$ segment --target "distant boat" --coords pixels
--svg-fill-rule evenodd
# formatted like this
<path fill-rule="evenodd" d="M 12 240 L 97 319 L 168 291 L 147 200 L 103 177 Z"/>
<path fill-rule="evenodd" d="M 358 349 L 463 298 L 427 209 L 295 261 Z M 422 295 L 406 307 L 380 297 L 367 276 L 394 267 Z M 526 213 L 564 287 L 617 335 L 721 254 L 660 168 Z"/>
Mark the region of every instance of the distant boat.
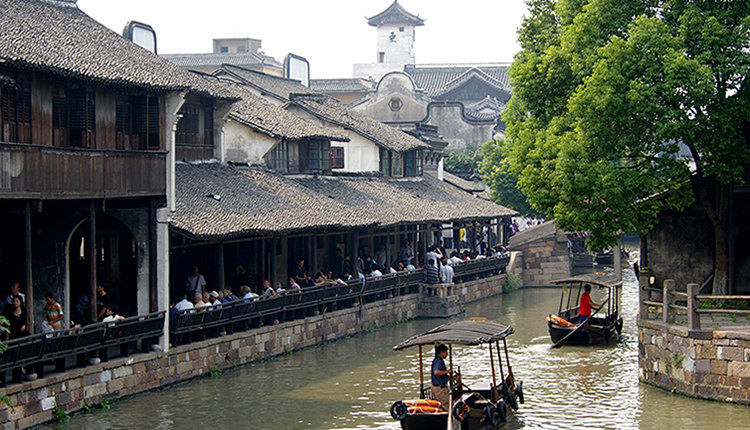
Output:
<path fill-rule="evenodd" d="M 588 345 L 606 343 L 614 339 L 621 333 L 623 322 L 619 312 L 620 293 L 622 282 L 610 276 L 596 273 L 590 273 L 557 280 L 552 283 L 563 286 L 558 313 L 547 317 L 548 330 L 552 341 L 555 345 L 562 343 L 574 345 Z M 592 316 L 586 325 L 581 327 L 578 313 L 580 297 L 586 284 L 606 290 L 606 299 L 600 312 Z"/>
<path fill-rule="evenodd" d="M 600 251 L 596 253 L 595 260 L 598 265 L 614 265 L 614 251 L 611 249 L 607 251 Z M 623 260 L 627 260 L 629 257 L 629 251 L 623 247 L 621 250 L 621 255 Z"/>

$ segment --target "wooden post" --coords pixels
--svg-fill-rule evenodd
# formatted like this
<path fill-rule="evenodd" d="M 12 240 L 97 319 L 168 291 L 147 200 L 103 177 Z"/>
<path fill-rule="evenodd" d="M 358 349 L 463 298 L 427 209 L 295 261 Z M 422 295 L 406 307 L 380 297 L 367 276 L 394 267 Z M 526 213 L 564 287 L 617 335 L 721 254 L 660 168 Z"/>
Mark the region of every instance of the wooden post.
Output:
<path fill-rule="evenodd" d="M 96 323 L 99 311 L 97 307 L 97 282 L 96 259 L 96 213 L 94 203 L 92 200 L 89 209 L 87 248 L 86 252 L 89 262 L 89 285 L 90 307 L 90 315 L 92 323 Z"/>
<path fill-rule="evenodd" d="M 663 289 L 663 322 L 669 324 L 674 323 L 674 311 L 670 307 L 670 299 L 672 294 L 675 290 L 675 280 L 671 279 L 664 280 Z"/>
<path fill-rule="evenodd" d="M 622 279 L 622 250 L 621 252 L 622 247 L 619 244 L 613 248 L 613 253 L 614 273 L 616 280 L 621 281 Z"/>
<path fill-rule="evenodd" d="M 35 326 L 34 321 L 34 299 L 33 276 L 32 253 L 31 216 L 31 206 L 29 201 L 26 200 L 24 210 L 24 272 L 26 291 L 26 304 L 25 302 L 27 319 L 26 324 L 28 333 L 33 335 Z"/>
<path fill-rule="evenodd" d="M 222 289 L 226 286 L 225 258 L 224 242 L 220 241 L 217 245 L 217 252 L 216 256 L 217 260 L 218 274 L 216 282 L 208 286 L 211 291 L 220 291 Z M 209 290 L 205 293 L 211 292 Z"/>
<path fill-rule="evenodd" d="M 701 330 L 700 315 L 696 312 L 699 307 L 696 297 L 699 293 L 700 289 L 700 285 L 696 283 L 691 283 L 687 285 L 687 291 L 688 297 L 687 301 L 688 315 L 688 330 Z"/>
<path fill-rule="evenodd" d="M 650 293 L 646 289 L 650 287 L 649 284 L 650 270 L 646 267 L 642 267 L 639 272 L 639 276 L 638 280 L 639 286 L 639 317 L 646 319 L 648 316 L 648 305 L 643 302 L 650 299 Z"/>

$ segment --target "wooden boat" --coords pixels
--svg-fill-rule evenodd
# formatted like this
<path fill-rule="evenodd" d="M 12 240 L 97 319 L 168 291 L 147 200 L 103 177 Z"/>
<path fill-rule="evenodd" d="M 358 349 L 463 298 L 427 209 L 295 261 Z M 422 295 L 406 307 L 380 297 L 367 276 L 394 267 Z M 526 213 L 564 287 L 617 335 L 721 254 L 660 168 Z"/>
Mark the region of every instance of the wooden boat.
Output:
<path fill-rule="evenodd" d="M 420 399 L 396 401 L 389 409 L 393 418 L 400 421 L 401 429 L 408 430 L 446 429 L 451 430 L 482 430 L 498 428 L 509 420 L 512 412 L 518 409 L 519 403 L 524 403 L 522 381 L 515 379 L 509 361 L 506 337 L 514 332 L 513 327 L 481 319 L 444 324 L 421 335 L 414 336 L 394 346 L 394 350 L 398 351 L 415 346 L 419 347 L 420 370 Z M 423 356 L 423 346 L 433 347 L 440 342 L 448 346 L 449 368 L 454 368 L 453 353 L 453 345 L 487 346 L 491 370 L 488 380 L 465 384 L 455 374 L 451 384 L 450 404 L 442 405 L 433 400 L 431 394 L 431 380 L 428 372 L 426 386 L 425 384 Z M 504 370 L 500 346 L 502 341 L 506 365 Z M 493 355 L 493 344 L 496 350 Z"/>
<path fill-rule="evenodd" d="M 616 338 L 621 332 L 623 323 L 619 311 L 621 282 L 608 275 L 596 273 L 590 273 L 556 280 L 552 283 L 562 286 L 561 298 L 557 315 L 551 315 L 547 317 L 548 328 L 552 342 L 556 345 L 562 342 L 573 345 L 586 345 L 606 343 Z M 604 289 L 606 294 L 600 301 L 604 305 L 601 310 L 593 314 L 586 326 L 580 326 L 578 312 L 580 298 L 586 284 L 598 289 Z"/>

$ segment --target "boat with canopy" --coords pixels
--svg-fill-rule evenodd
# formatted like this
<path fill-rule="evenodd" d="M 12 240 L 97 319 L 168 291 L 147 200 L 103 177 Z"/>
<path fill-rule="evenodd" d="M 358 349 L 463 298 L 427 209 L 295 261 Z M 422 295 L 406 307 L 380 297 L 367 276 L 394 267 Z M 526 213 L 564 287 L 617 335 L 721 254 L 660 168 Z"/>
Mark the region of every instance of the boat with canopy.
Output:
<path fill-rule="evenodd" d="M 489 321 L 483 318 L 474 318 L 470 320 L 444 324 L 426 332 L 412 337 L 394 346 L 394 350 L 399 351 L 413 347 L 419 347 L 420 395 L 418 399 L 396 401 L 389 409 L 393 418 L 399 421 L 403 430 L 437 429 L 460 430 L 482 430 L 499 428 L 524 401 L 522 382 L 514 377 L 510 364 L 506 337 L 515 332 L 511 326 Z M 451 377 L 449 403 L 444 405 L 432 398 L 430 374 L 424 375 L 423 347 L 427 346 L 431 348 L 438 344 L 448 345 L 449 369 L 454 367 L 453 347 L 459 345 L 487 348 L 491 371 L 487 379 L 467 384 L 461 381 L 460 366 L 458 372 Z"/>
<path fill-rule="evenodd" d="M 557 315 L 551 314 L 546 318 L 549 332 L 554 348 L 567 344 L 576 345 L 587 345 L 607 343 L 617 337 L 622 329 L 623 322 L 619 312 L 620 296 L 622 281 L 608 275 L 599 273 L 589 273 L 556 280 L 551 282 L 562 287 L 560 302 Z M 578 313 L 580 306 L 581 297 L 586 285 L 596 288 L 596 294 L 601 302 L 602 307 L 595 311 L 585 323 L 581 323 Z"/>

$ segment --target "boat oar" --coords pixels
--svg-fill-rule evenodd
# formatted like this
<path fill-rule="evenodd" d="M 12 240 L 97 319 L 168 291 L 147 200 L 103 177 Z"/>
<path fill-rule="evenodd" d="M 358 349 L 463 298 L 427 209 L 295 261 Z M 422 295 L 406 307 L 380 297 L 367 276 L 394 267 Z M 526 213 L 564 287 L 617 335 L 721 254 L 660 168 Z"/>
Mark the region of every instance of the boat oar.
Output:
<path fill-rule="evenodd" d="M 604 306 L 609 300 L 609 298 L 607 298 L 595 312 L 588 318 L 582 323 L 578 325 L 569 333 L 564 337 L 551 346 L 551 349 L 560 348 L 568 339 L 570 337 L 580 329 L 586 325 Z"/>

